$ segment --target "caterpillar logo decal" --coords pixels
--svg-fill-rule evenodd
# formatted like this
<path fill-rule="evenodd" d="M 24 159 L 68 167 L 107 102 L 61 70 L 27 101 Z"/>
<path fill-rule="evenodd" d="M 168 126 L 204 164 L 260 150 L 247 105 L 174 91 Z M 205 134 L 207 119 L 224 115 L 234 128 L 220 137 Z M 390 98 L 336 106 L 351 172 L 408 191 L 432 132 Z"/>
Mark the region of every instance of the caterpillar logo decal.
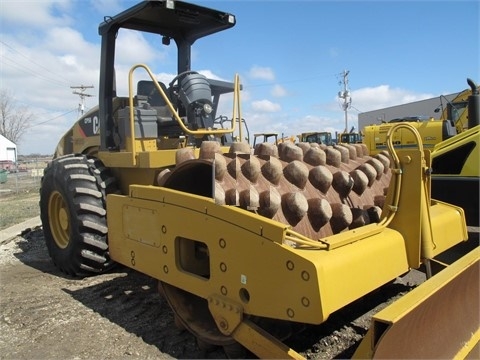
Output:
<path fill-rule="evenodd" d="M 100 125 L 98 116 L 98 112 L 90 116 L 86 117 L 79 122 L 80 128 L 82 135 L 82 136 L 87 137 L 98 135 L 100 134 Z"/>

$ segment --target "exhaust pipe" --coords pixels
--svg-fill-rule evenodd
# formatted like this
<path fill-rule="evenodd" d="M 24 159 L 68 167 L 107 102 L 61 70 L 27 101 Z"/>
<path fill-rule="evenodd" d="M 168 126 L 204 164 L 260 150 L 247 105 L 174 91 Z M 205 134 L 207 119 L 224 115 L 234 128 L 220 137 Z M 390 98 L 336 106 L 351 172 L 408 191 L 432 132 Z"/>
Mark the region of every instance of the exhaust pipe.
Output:
<path fill-rule="evenodd" d="M 471 79 L 467 78 L 467 84 L 471 87 L 472 93 L 468 99 L 468 128 L 470 129 L 480 124 L 480 97 L 479 90 L 476 84 Z"/>

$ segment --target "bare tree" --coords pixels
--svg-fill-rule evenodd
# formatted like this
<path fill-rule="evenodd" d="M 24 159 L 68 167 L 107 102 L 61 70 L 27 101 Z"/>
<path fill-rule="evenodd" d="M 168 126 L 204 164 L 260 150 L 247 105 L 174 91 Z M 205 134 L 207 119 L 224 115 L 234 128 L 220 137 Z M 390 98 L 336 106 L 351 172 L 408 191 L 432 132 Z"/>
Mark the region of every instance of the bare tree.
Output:
<path fill-rule="evenodd" d="M 4 89 L 0 89 L 0 135 L 2 135 L 14 143 L 18 143 L 21 138 L 30 125 L 33 119 L 33 115 L 27 106 L 22 106 L 17 103 L 10 91 Z"/>

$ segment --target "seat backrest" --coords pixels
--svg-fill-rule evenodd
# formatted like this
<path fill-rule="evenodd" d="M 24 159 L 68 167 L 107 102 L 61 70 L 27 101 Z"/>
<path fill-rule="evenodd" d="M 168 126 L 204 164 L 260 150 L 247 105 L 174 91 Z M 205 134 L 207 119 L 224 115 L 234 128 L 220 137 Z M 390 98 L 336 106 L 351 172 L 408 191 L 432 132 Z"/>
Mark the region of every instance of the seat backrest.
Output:
<path fill-rule="evenodd" d="M 148 97 L 148 102 L 152 107 L 156 107 L 165 106 L 166 102 L 155 86 L 153 81 L 145 80 L 140 80 L 137 85 L 137 95 L 143 95 Z M 166 85 L 162 82 L 158 82 L 159 85 L 164 92 L 168 96 Z"/>
<path fill-rule="evenodd" d="M 140 80 L 137 85 L 137 95 L 143 96 L 147 96 L 147 101 L 151 107 L 157 109 L 157 116 L 163 118 L 171 118 L 171 113 L 168 107 L 166 102 L 163 97 L 160 93 L 155 86 L 153 81 L 145 80 Z M 166 95 L 168 96 L 166 85 L 161 82 L 157 82 Z"/>

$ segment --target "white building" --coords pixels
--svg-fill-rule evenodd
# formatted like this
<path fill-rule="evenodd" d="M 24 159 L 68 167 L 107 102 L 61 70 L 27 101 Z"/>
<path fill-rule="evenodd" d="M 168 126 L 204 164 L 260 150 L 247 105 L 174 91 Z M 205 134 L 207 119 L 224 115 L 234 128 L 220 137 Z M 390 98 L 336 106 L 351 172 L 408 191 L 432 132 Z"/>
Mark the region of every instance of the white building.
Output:
<path fill-rule="evenodd" d="M 447 103 L 453 100 L 459 93 L 456 93 L 447 95 L 419 101 L 404 104 L 366 112 L 358 114 L 358 127 L 361 131 L 365 126 L 379 124 L 383 121 L 387 122 L 393 119 L 408 117 L 423 117 L 439 119 L 441 116 L 443 109 L 447 107 Z M 434 111 L 439 108 L 439 111 Z"/>
<path fill-rule="evenodd" d="M 15 144 L 6 138 L 4 136 L 0 135 L 0 162 L 8 162 L 10 161 L 15 163 L 16 162 L 17 154 L 17 148 L 16 144 Z"/>

